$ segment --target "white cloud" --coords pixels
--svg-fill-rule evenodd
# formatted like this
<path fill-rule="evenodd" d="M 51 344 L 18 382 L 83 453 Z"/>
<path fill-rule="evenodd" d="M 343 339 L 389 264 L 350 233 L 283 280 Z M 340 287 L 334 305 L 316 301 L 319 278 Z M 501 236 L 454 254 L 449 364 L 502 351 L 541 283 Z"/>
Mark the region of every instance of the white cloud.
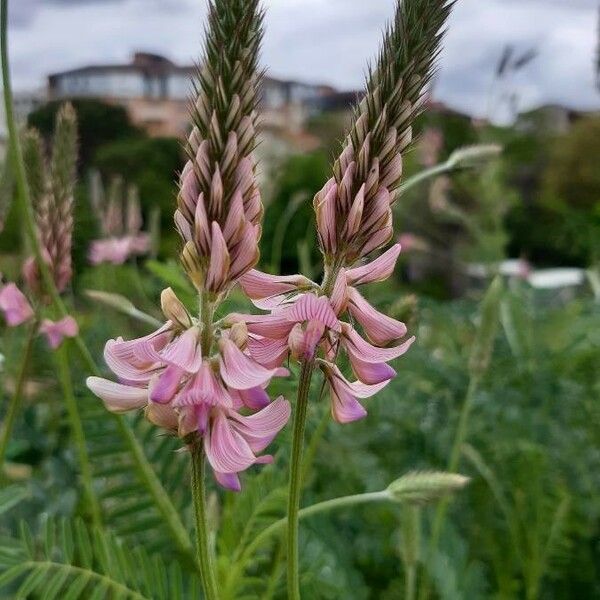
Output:
<path fill-rule="evenodd" d="M 459 0 L 451 19 L 435 94 L 458 108 L 480 114 L 486 110 L 494 66 L 505 44 L 510 43 L 523 50 L 535 45 L 541 54 L 511 84 L 524 107 L 541 102 L 562 102 L 576 107 L 591 108 L 600 104 L 600 97 L 594 87 L 593 62 L 597 36 L 597 0 Z M 126 61 L 135 49 L 159 52 L 186 64 L 197 57 L 201 44 L 202 25 L 207 3 L 193 0 L 12 0 L 10 43 L 15 87 L 22 89 L 42 85 L 47 73 L 85 64 Z M 361 86 L 367 60 L 375 56 L 383 26 L 393 13 L 394 0 L 264 0 L 268 8 L 263 58 L 272 74 L 321 82 L 330 82 L 342 89 Z"/>

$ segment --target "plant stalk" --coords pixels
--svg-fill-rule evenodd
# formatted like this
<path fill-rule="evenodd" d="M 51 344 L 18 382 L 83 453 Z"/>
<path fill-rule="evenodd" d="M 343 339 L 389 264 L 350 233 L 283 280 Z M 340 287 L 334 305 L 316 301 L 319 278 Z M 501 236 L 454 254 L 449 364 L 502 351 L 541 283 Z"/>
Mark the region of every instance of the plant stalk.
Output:
<path fill-rule="evenodd" d="M 302 365 L 299 384 L 297 401 L 294 413 L 292 447 L 291 451 L 287 519 L 288 528 L 287 532 L 288 594 L 288 600 L 300 600 L 298 541 L 298 515 L 300 507 L 300 498 L 302 486 L 302 477 L 303 473 L 302 464 L 303 447 L 310 386 L 314 369 L 314 360 L 304 360 Z"/>
<path fill-rule="evenodd" d="M 11 436 L 17 413 L 22 403 L 22 399 L 30 360 L 33 346 L 33 342 L 37 331 L 37 322 L 33 322 L 30 327 L 25 346 L 14 393 L 8 405 L 7 411 L 4 419 L 2 431 L 0 435 L 0 479 L 4 479 L 4 463 L 6 452 Z"/>
<path fill-rule="evenodd" d="M 73 389 L 71 374 L 69 366 L 67 343 L 63 343 L 55 352 L 58 376 L 62 389 L 70 425 L 71 433 L 77 454 L 86 506 L 89 511 L 92 524 L 99 528 L 102 524 L 100 505 L 93 491 L 92 473 L 85 440 L 85 435 L 82 423 Z"/>
<path fill-rule="evenodd" d="M 206 510 L 205 467 L 206 462 L 204 452 L 200 443 L 196 443 L 191 446 L 191 469 L 192 475 L 191 479 L 196 528 L 197 544 L 197 555 L 202 583 L 206 600 L 218 600 L 219 596 L 217 583 L 215 575 L 209 539 L 209 527 Z"/>

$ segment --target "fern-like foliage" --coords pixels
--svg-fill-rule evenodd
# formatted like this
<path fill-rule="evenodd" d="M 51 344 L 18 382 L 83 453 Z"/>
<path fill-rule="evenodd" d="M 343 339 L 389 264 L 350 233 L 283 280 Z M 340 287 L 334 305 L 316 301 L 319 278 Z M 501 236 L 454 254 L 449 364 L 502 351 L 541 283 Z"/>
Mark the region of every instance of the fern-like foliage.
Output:
<path fill-rule="evenodd" d="M 0 593 L 7 598 L 23 598 L 36 597 L 52 600 L 59 598 L 63 600 L 151 600 L 176 600 L 182 598 L 197 598 L 200 594 L 199 582 L 195 576 L 183 573 L 177 561 L 167 566 L 160 556 L 149 554 L 146 549 L 131 546 L 112 534 L 98 530 L 90 531 L 81 520 L 73 521 L 47 519 L 40 535 L 35 538 L 27 524 L 22 522 L 19 536 L 0 538 Z"/>

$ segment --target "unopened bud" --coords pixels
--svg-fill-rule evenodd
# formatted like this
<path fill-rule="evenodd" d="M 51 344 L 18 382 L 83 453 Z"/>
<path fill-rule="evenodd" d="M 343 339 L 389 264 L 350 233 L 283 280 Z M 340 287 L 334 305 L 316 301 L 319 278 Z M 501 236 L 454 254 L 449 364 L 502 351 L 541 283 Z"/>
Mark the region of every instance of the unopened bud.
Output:
<path fill-rule="evenodd" d="M 467 485 L 470 478 L 457 474 L 442 472 L 411 472 L 399 478 L 388 486 L 387 491 L 393 501 L 400 502 L 406 502 L 414 504 L 425 504 L 436 500 L 445 495 L 459 490 Z"/>
<path fill-rule="evenodd" d="M 176 324 L 183 329 L 188 329 L 192 324 L 191 318 L 187 310 L 181 301 L 177 297 L 173 290 L 169 287 L 162 291 L 161 296 L 161 308 L 166 318 Z"/>

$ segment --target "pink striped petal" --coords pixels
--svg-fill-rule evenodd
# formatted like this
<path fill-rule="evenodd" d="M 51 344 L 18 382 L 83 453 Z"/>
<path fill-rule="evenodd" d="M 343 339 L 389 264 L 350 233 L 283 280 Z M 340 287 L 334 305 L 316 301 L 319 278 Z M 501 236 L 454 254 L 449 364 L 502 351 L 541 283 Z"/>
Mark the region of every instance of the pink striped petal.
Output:
<path fill-rule="evenodd" d="M 328 254 L 334 253 L 337 247 L 336 213 L 337 193 L 337 188 L 335 180 L 331 179 L 315 199 L 315 208 L 317 224 L 317 228 L 323 249 Z"/>
<path fill-rule="evenodd" d="M 314 320 L 335 331 L 340 331 L 340 324 L 329 302 L 328 298 L 324 296 L 318 297 L 314 294 L 309 293 L 301 296 L 294 304 L 294 305 L 285 311 L 285 315 L 291 322 L 301 322 Z"/>
<path fill-rule="evenodd" d="M 362 326 L 370 340 L 379 345 L 384 345 L 393 340 L 399 339 L 405 336 L 407 332 L 405 324 L 379 312 L 372 306 L 365 299 L 355 288 L 349 288 L 349 304 L 348 309 L 350 313 Z"/>
<path fill-rule="evenodd" d="M 266 368 L 271 369 L 282 366 L 288 354 L 288 345 L 285 338 L 276 338 L 276 339 L 248 337 L 248 349 L 252 358 L 261 365 Z"/>
<path fill-rule="evenodd" d="M 317 320 L 309 320 L 304 333 L 303 348 L 303 358 L 306 360 L 313 360 L 317 346 L 321 340 L 325 331 L 325 325 L 321 322 Z"/>
<path fill-rule="evenodd" d="M 227 385 L 235 389 L 240 390 L 253 388 L 267 383 L 277 373 L 277 369 L 266 369 L 255 361 L 246 355 L 230 340 L 222 337 L 219 342 L 220 350 L 220 355 L 219 360 L 221 377 Z"/>
<path fill-rule="evenodd" d="M 307 278 L 301 275 L 278 276 L 269 274 L 253 269 L 240 278 L 240 284 L 244 292 L 250 299 L 255 300 L 286 294 L 299 288 L 315 286 L 313 282 Z"/>
<path fill-rule="evenodd" d="M 249 445 L 240 433 L 234 430 L 231 423 L 223 411 L 217 411 L 211 425 L 204 438 L 204 447 L 209 462 L 214 470 L 220 473 L 236 473 L 245 470 L 257 460 Z"/>
<path fill-rule="evenodd" d="M 55 349 L 59 347 L 65 337 L 70 338 L 75 337 L 78 333 L 79 329 L 77 323 L 74 318 L 70 316 L 67 316 L 57 322 L 54 322 L 49 319 L 44 319 L 40 325 L 39 332 L 45 336 L 51 349 Z"/>
<path fill-rule="evenodd" d="M 226 243 L 218 223 L 213 221 L 211 231 L 212 235 L 210 251 L 210 259 L 208 271 L 206 277 L 206 288 L 211 291 L 216 292 L 220 292 L 227 279 L 229 274 L 230 264 L 230 258 Z"/>
<path fill-rule="evenodd" d="M 242 276 L 258 262 L 259 254 L 258 242 L 260 235 L 260 228 L 256 228 L 250 221 L 245 221 L 240 239 L 231 251 L 231 264 L 229 278 L 232 281 L 236 280 Z"/>
<path fill-rule="evenodd" d="M 209 362 L 205 360 L 196 374 L 192 376 L 179 393 L 173 402 L 173 406 L 179 407 L 199 404 L 203 403 L 212 406 L 233 407 L 231 398 L 211 367 Z"/>
<path fill-rule="evenodd" d="M 236 192 L 229 206 L 229 210 L 223 229 L 223 235 L 227 243 L 231 243 L 237 239 L 243 229 L 245 217 L 242 195 L 238 192 Z"/>
<path fill-rule="evenodd" d="M 401 248 L 400 244 L 395 244 L 389 249 L 376 259 L 364 265 L 348 270 L 346 274 L 349 285 L 360 285 L 375 282 L 380 282 L 389 278 L 393 273 Z"/>
<path fill-rule="evenodd" d="M 355 356 L 364 362 L 377 363 L 390 361 L 401 356 L 407 352 L 415 340 L 414 336 L 404 342 L 398 346 L 387 348 L 381 348 L 371 345 L 358 334 L 349 324 L 343 323 L 342 326 L 343 335 L 342 342 L 350 357 Z"/>
<path fill-rule="evenodd" d="M 335 314 L 338 315 L 345 311 L 347 304 L 347 272 L 342 268 L 339 273 L 330 297 L 330 304 Z"/>
<path fill-rule="evenodd" d="M 202 361 L 201 347 L 199 341 L 199 331 L 198 327 L 191 327 L 166 346 L 160 353 L 156 353 L 157 358 L 166 364 L 175 366 L 189 373 L 194 373 L 200 368 Z"/>
<path fill-rule="evenodd" d="M 148 402 L 148 389 L 124 385 L 99 377 L 88 377 L 86 381 L 87 387 L 97 396 L 102 399 L 107 409 L 112 412 L 120 413 L 144 407 Z"/>
<path fill-rule="evenodd" d="M 248 443 L 254 453 L 258 453 L 265 449 L 288 421 L 291 413 L 291 408 L 289 403 L 280 396 L 270 404 L 255 414 L 250 416 L 243 416 L 237 413 L 230 412 L 231 426 L 241 434 Z"/>
<path fill-rule="evenodd" d="M 294 324 L 281 312 L 265 315 L 245 315 L 237 313 L 229 315 L 227 323 L 232 323 L 240 321 L 244 321 L 247 325 L 249 333 L 273 339 L 280 338 L 287 338 Z"/>
<path fill-rule="evenodd" d="M 332 417 L 337 423 L 344 424 L 354 422 L 363 418 L 367 415 L 366 409 L 350 394 L 343 390 L 337 390 L 330 386 L 331 412 Z"/>
<path fill-rule="evenodd" d="M 14 283 L 10 283 L 0 288 L 0 310 L 3 314 L 7 324 L 11 327 L 17 326 L 31 319 L 34 315 L 33 309 L 25 296 Z"/>

